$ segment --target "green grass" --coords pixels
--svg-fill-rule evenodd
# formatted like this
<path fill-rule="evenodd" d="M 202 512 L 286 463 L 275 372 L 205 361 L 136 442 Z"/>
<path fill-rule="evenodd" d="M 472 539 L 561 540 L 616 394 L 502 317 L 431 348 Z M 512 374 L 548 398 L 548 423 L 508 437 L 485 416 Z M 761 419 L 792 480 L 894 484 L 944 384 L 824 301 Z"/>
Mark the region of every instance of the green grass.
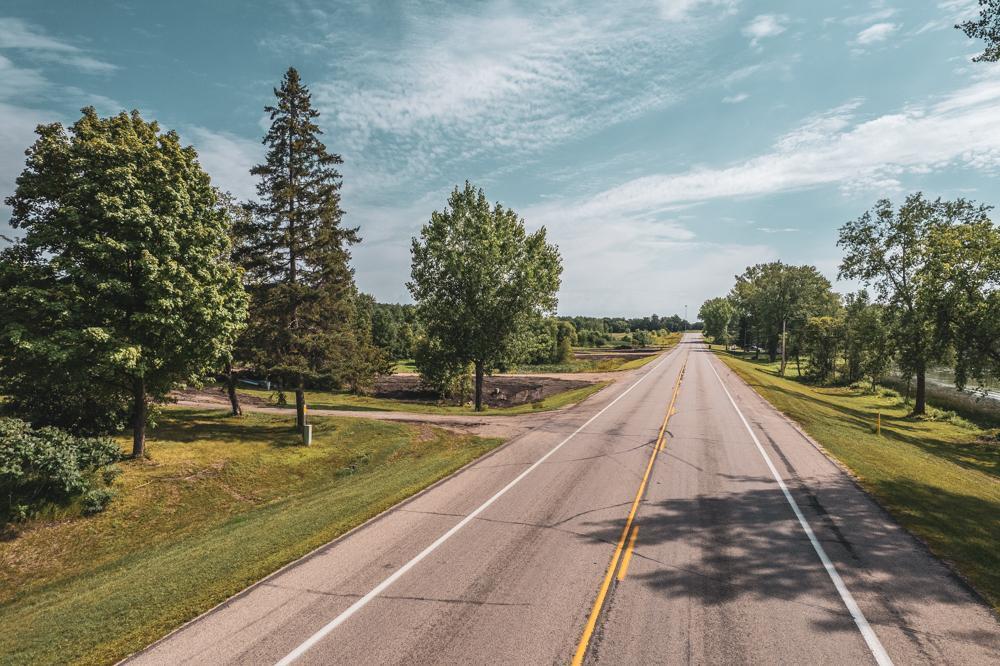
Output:
<path fill-rule="evenodd" d="M 861 483 L 903 526 L 925 541 L 936 555 L 953 566 L 1000 612 L 1000 486 L 1000 442 L 997 431 L 983 428 L 949 412 L 933 409 L 926 418 L 909 417 L 909 409 L 894 391 L 881 390 L 875 396 L 849 387 L 817 387 L 776 375 L 776 364 L 754 362 L 719 352 L 719 356 L 770 403 L 799 423 L 812 437 L 853 472 Z M 880 411 L 882 416 L 881 436 L 874 433 L 875 418 Z"/>
<path fill-rule="evenodd" d="M 404 359 L 396 362 L 392 372 L 397 373 L 416 373 L 417 371 L 414 359 Z"/>
<path fill-rule="evenodd" d="M 682 333 L 671 333 L 665 336 L 655 336 L 654 345 L 661 347 L 658 351 L 647 356 L 631 359 L 624 357 L 595 360 L 589 360 L 585 358 L 577 358 L 569 362 L 556 364 L 522 365 L 514 368 L 514 372 L 523 374 L 542 373 L 572 373 L 613 372 L 631 370 L 641 367 L 651 362 L 664 352 L 669 350 L 678 344 L 682 336 Z M 616 349 L 612 347 L 603 348 L 587 348 L 586 351 L 609 354 L 615 353 Z"/>
<path fill-rule="evenodd" d="M 307 391 L 306 396 L 308 407 L 312 409 L 343 411 L 397 411 L 423 414 L 468 415 L 477 414 L 473 407 L 412 401 L 395 400 L 368 396 L 361 396 L 346 392 L 316 391 Z M 598 382 L 587 386 L 554 394 L 540 401 L 509 407 L 488 409 L 478 414 L 486 413 L 505 416 L 557 409 L 579 402 L 607 386 L 609 382 Z M 240 393 L 271 401 L 276 392 L 260 389 L 240 389 Z M 294 408 L 294 402 L 289 396 L 287 408 Z"/>
<path fill-rule="evenodd" d="M 377 514 L 495 447 L 501 443 L 429 427 L 347 418 L 314 418 L 314 446 L 302 448 L 287 416 L 257 414 L 234 418 L 212 412 L 166 409 L 149 440 L 150 461 L 123 463 L 124 473 L 115 483 L 119 495 L 102 515 L 30 526 L 18 537 L 0 542 L 0 663 L 111 663 L 140 648 L 271 572 Z"/>
<path fill-rule="evenodd" d="M 611 358 L 595 360 L 576 359 L 562 363 L 557 363 L 526 365 L 515 366 L 511 372 L 515 374 L 559 374 L 605 372 L 616 372 L 629 360 L 625 358 Z M 607 353 L 613 352 L 615 350 L 603 350 Z M 654 358 L 654 354 L 648 358 Z"/>

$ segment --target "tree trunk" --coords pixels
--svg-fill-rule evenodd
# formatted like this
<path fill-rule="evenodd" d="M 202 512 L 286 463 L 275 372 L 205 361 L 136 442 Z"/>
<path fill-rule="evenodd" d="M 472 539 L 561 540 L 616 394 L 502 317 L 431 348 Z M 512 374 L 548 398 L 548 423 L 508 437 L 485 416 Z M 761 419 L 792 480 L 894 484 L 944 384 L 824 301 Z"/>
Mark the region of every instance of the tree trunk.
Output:
<path fill-rule="evenodd" d="M 227 361 L 226 368 L 227 391 L 231 406 L 231 414 L 234 416 L 241 416 L 242 412 L 237 391 L 236 379 L 233 370 L 231 361 Z"/>
<path fill-rule="evenodd" d="M 144 378 L 139 377 L 134 380 L 133 389 L 133 407 L 132 411 L 133 443 L 132 457 L 138 459 L 144 456 L 145 450 L 145 433 L 147 414 L 146 392 Z"/>
<path fill-rule="evenodd" d="M 483 361 L 475 361 L 475 411 L 482 411 L 483 374 L 484 376 L 483 365 Z"/>
<path fill-rule="evenodd" d="M 916 372 L 916 389 L 913 415 L 924 415 L 926 412 L 926 369 L 924 363 L 919 363 Z"/>
<path fill-rule="evenodd" d="M 301 432 L 306 424 L 304 386 L 304 379 L 301 373 L 298 377 L 298 382 L 295 390 L 296 412 L 296 419 L 297 427 Z"/>
<path fill-rule="evenodd" d="M 796 351 L 795 360 L 796 360 L 797 376 L 800 377 L 802 376 L 801 369 L 800 355 L 798 351 Z"/>

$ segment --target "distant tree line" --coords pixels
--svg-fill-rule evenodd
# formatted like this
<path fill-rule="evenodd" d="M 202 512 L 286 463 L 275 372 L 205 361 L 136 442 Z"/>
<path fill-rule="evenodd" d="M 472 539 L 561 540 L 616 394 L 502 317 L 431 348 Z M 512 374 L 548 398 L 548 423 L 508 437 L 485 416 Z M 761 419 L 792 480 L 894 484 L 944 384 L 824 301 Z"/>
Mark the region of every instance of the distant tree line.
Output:
<path fill-rule="evenodd" d="M 857 280 L 865 287 L 845 297 L 833 292 L 829 282 L 813 266 L 791 266 L 778 261 L 750 267 L 737 278 L 729 295 L 706 300 L 699 311 L 706 335 L 715 341 L 766 354 L 772 362 L 780 358 L 779 373 L 784 374 L 791 358 L 802 375 L 802 359 L 807 360 L 804 374 L 819 382 L 866 382 L 873 388 L 894 365 L 915 381 L 914 414 L 926 412 L 926 373 L 934 364 L 952 364 L 958 388 L 983 383 L 1000 376 L 1000 229 L 989 219 L 989 207 L 963 199 L 930 201 L 920 193 L 908 196 L 898 208 L 886 199 L 840 229 L 838 245 L 845 250 L 838 277 Z"/>

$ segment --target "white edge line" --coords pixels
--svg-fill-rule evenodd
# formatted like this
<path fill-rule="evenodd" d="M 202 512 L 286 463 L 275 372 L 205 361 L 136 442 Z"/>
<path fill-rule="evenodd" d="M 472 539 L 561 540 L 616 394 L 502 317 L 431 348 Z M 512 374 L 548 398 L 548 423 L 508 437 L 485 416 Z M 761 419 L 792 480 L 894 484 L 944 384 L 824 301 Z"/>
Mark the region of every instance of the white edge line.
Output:
<path fill-rule="evenodd" d="M 881 666 L 894 666 L 884 647 L 865 617 L 819 541 L 791 493 L 730 393 L 710 359 L 709 364 L 719 383 L 753 441 L 796 516 L 845 605 L 849 611 L 876 661 Z"/>
<path fill-rule="evenodd" d="M 595 414 L 496 493 L 432 543 L 333 619 L 279 661 L 275 666 L 287 666 L 303 655 L 327 635 L 389 587 L 422 560 L 454 535 L 539 466 L 563 446 L 641 383 L 674 354 L 670 353 L 607 405 Z"/>

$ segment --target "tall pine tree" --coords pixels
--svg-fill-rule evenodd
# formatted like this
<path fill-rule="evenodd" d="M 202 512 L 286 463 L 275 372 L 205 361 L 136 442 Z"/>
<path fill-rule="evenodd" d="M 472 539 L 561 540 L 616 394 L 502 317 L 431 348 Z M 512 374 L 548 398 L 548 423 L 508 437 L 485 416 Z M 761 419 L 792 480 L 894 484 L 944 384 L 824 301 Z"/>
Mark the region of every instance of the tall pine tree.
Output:
<path fill-rule="evenodd" d="M 360 241 L 357 228 L 342 227 L 340 156 L 329 151 L 320 139 L 322 132 L 315 122 L 320 113 L 311 106 L 311 95 L 294 68 L 288 69 L 279 88 L 274 90 L 277 105 L 265 107 L 272 124 L 263 141 L 267 147 L 266 162 L 250 170 L 260 179 L 257 188 L 259 202 L 251 206 L 254 217 L 242 242 L 241 262 L 250 275 L 252 302 L 249 335 L 254 356 L 252 363 L 295 391 L 297 426 L 305 426 L 305 390 L 307 381 L 336 380 L 342 372 L 345 348 L 353 347 L 354 293 L 353 272 L 349 265 L 349 246 Z"/>

